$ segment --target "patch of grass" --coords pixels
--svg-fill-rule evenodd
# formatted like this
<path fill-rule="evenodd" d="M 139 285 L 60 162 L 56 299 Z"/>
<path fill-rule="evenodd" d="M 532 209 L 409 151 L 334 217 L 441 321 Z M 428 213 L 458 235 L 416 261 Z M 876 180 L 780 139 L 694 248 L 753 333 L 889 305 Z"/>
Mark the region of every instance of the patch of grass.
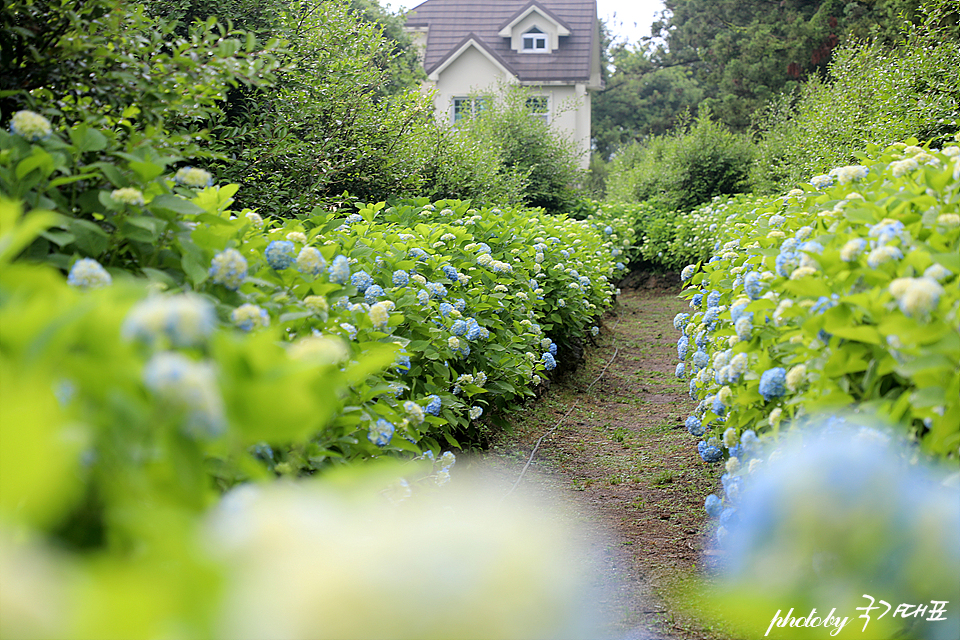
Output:
<path fill-rule="evenodd" d="M 655 486 L 661 486 L 672 483 L 676 476 L 675 472 L 670 469 L 665 469 L 656 474 L 651 481 L 651 484 Z"/>

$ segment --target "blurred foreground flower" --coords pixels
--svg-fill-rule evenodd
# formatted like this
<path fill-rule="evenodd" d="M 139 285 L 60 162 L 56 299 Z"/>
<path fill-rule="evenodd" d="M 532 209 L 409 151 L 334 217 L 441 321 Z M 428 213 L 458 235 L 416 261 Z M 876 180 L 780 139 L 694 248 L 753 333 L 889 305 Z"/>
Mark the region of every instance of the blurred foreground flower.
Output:
<path fill-rule="evenodd" d="M 317 484 L 293 483 L 262 487 L 246 486 L 229 493 L 214 513 L 209 527 L 209 547 L 227 569 L 226 592 L 217 635 L 226 638 L 416 638 L 422 640 L 437 638 L 583 638 L 596 636 L 595 620 L 589 613 L 592 599 L 585 590 L 567 531 L 547 522 L 542 507 L 509 508 L 501 505 L 498 495 L 459 492 L 448 487 L 434 500 L 405 501 L 402 510 L 382 501 L 348 495 Z"/>
<path fill-rule="evenodd" d="M 871 427 L 853 425 L 845 419 L 831 418 L 822 430 L 799 429 L 789 435 L 743 483 L 735 521 L 726 523 L 726 580 L 719 598 L 731 619 L 741 619 L 760 638 L 776 612 L 794 609 L 793 616 L 806 616 L 814 607 L 824 617 L 834 608 L 859 637 L 890 638 L 905 629 L 903 637 L 935 640 L 960 638 L 960 491 L 914 458 L 917 453 L 909 442 Z M 857 608 L 871 604 L 864 594 L 893 605 L 892 614 L 900 604 L 932 606 L 931 601 L 948 601 L 946 620 L 927 621 L 927 615 L 908 617 L 889 615 L 879 618 L 883 608 L 873 612 L 872 620 L 861 619 Z M 826 637 L 824 629 L 777 628 L 769 637 Z"/>

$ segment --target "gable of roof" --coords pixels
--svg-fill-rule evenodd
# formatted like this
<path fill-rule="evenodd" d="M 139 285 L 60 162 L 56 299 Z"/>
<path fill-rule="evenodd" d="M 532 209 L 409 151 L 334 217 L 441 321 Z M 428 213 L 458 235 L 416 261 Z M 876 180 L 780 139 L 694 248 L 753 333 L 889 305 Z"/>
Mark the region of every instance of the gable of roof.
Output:
<path fill-rule="evenodd" d="M 427 0 L 407 13 L 407 27 L 429 27 L 424 56 L 424 66 L 428 75 L 434 75 L 471 38 L 522 83 L 547 82 L 589 82 L 591 78 L 591 64 L 598 37 L 595 0 L 483 0 Z M 561 38 L 560 47 L 548 55 L 522 54 L 510 48 L 510 39 L 500 35 L 503 29 L 517 23 L 532 11 L 540 12 L 570 34 Z"/>
<path fill-rule="evenodd" d="M 554 14 L 548 9 L 535 0 L 533 0 L 515 14 L 505 23 L 500 28 L 498 35 L 502 37 L 510 37 L 512 29 L 528 15 L 535 11 L 539 13 L 555 23 L 559 28 L 559 36 L 567 36 L 571 34 L 570 27 L 565 21 Z"/>
<path fill-rule="evenodd" d="M 474 47 L 496 67 L 497 67 L 509 77 L 514 75 L 512 71 L 507 64 L 499 54 L 493 50 L 474 34 L 470 33 L 459 43 L 453 48 L 437 63 L 432 71 L 428 75 L 429 79 L 437 81 L 440 73 L 457 59 L 467 48 Z"/>

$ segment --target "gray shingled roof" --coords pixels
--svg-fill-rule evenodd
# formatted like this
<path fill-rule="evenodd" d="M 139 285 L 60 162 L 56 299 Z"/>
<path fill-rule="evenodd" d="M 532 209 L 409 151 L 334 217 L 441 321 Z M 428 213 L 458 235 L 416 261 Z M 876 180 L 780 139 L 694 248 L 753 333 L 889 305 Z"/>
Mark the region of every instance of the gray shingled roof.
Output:
<path fill-rule="evenodd" d="M 480 0 L 427 0 L 407 13 L 407 27 L 429 27 L 424 63 L 428 75 L 471 36 L 481 41 L 489 52 L 523 82 L 570 81 L 589 81 L 591 74 L 591 56 L 596 36 L 596 0 Z M 560 37 L 559 49 L 547 55 L 521 54 L 510 49 L 510 39 L 499 37 L 498 32 L 531 4 L 535 4 L 542 8 L 570 31 L 572 35 Z"/>

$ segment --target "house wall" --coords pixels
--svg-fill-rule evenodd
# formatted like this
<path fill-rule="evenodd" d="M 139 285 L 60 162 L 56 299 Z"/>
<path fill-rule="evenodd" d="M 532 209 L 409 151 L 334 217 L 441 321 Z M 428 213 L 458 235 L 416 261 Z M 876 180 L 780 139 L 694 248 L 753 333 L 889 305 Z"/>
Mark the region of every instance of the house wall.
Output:
<path fill-rule="evenodd" d="M 442 122 L 451 123 L 453 98 L 488 91 L 503 83 L 515 82 L 515 80 L 494 63 L 475 47 L 469 47 L 441 73 L 439 80 L 435 83 L 428 83 L 427 88 L 435 89 L 436 93 L 434 101 L 437 119 Z"/>
<path fill-rule="evenodd" d="M 442 72 L 437 83 L 427 83 L 423 89 L 436 91 L 434 100 L 436 117 L 442 122 L 452 123 L 453 98 L 492 92 L 505 84 L 515 83 L 516 79 L 506 73 L 475 48 L 471 47 L 465 51 Z M 552 126 L 575 140 L 583 152 L 579 162 L 585 170 L 589 164 L 589 149 L 591 118 L 591 97 L 584 84 L 526 87 L 532 96 L 545 96 L 549 98 L 549 121 Z"/>

